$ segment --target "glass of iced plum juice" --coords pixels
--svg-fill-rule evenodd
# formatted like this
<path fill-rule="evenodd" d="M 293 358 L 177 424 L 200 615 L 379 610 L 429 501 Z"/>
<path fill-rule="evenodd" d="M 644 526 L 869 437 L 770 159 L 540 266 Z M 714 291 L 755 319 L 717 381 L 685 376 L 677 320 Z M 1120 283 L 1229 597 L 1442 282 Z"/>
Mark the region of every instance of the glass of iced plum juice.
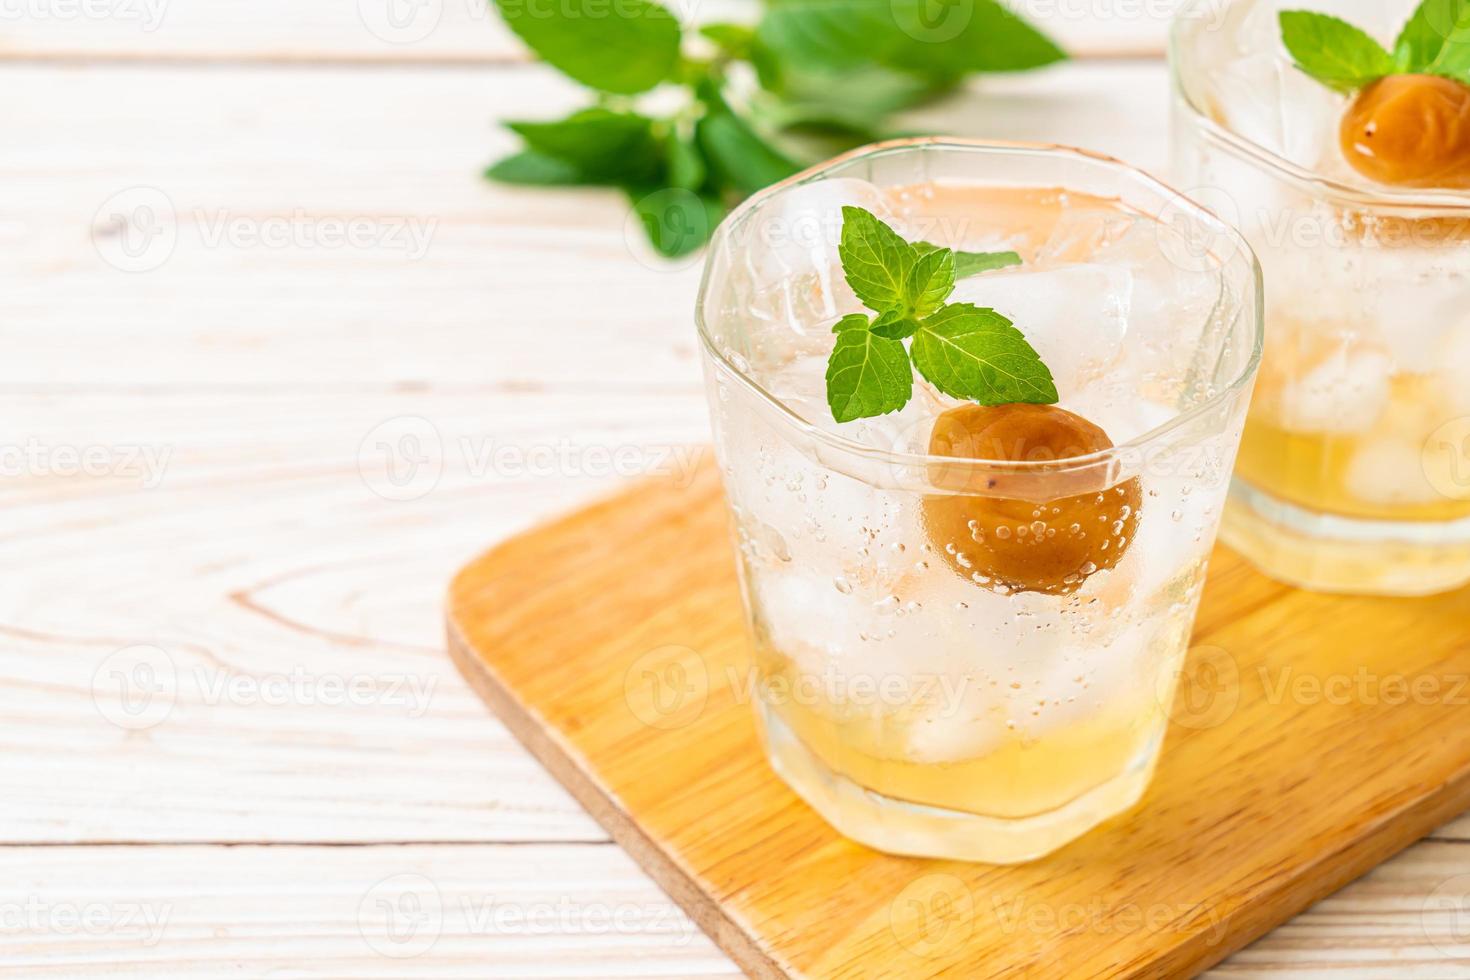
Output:
<path fill-rule="evenodd" d="M 1175 86 L 1174 175 L 1178 184 L 1240 228 L 1259 256 L 1266 282 L 1266 352 L 1224 524 L 1223 537 L 1271 575 L 1295 585 L 1337 592 L 1416 595 L 1451 589 L 1470 581 L 1470 46 L 1470 30 L 1450 21 L 1463 4 L 1402 0 L 1200 0 L 1185 7 L 1175 23 L 1171 51 Z"/>
<path fill-rule="evenodd" d="M 777 773 L 842 834 L 887 852 L 995 862 L 1025 861 L 1053 850 L 1140 799 L 1156 764 L 1261 351 L 1260 281 L 1249 246 L 1209 214 L 1141 173 L 1104 158 L 1062 148 L 931 139 L 882 144 L 846 155 L 753 197 L 720 227 L 710 249 L 697 312 L 713 420 L 754 649 L 755 703 L 768 756 Z"/>

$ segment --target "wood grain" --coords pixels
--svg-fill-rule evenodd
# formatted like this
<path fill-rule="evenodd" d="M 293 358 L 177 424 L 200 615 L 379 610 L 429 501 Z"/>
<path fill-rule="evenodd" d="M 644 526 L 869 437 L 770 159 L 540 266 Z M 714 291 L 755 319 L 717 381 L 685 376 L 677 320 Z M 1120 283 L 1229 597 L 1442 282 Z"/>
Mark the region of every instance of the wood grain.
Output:
<path fill-rule="evenodd" d="M 1470 698 L 1470 590 L 1415 602 L 1355 601 L 1300 592 L 1266 581 L 1229 551 L 1217 550 L 1181 699 L 1157 776 L 1140 808 L 1038 862 L 1007 868 L 887 857 L 844 840 L 785 788 L 763 762 L 746 697 L 745 632 L 714 466 L 687 487 L 658 480 L 508 542 L 466 567 L 450 586 L 449 645 L 461 669 L 516 735 L 740 965 L 756 977 L 967 976 L 1155 977 L 1193 975 L 1367 871 L 1470 804 L 1470 739 L 1461 721 Z M 938 894 L 951 910 L 937 938 L 930 919 L 905 916 L 906 902 Z M 684 680 L 665 703 L 638 678 L 675 664 Z"/>

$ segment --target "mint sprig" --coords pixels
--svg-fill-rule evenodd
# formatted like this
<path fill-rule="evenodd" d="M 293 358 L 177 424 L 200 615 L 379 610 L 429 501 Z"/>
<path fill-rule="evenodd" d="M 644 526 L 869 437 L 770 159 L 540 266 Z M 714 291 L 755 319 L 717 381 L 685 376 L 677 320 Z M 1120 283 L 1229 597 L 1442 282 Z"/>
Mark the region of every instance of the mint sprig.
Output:
<path fill-rule="evenodd" d="M 1298 69 L 1325 85 L 1344 94 L 1357 91 L 1388 75 L 1411 73 L 1438 75 L 1470 84 L 1470 5 L 1461 0 L 1424 0 L 1399 33 L 1392 53 L 1365 31 L 1337 17 L 1307 10 L 1287 10 L 1278 14 L 1283 42 Z"/>
<path fill-rule="evenodd" d="M 968 275 L 1021 262 L 1015 252 L 978 253 L 958 252 L 923 242 L 908 242 L 870 211 L 846 205 L 839 252 L 844 274 L 857 297 L 877 315 L 850 314 L 835 324 L 836 343 L 826 373 L 828 401 L 835 421 L 842 422 L 899 411 L 912 398 L 912 370 L 916 370 L 944 394 L 989 405 L 1025 402 L 1053 405 L 1059 398 L 1050 371 L 1011 321 L 996 311 L 966 303 L 946 304 L 963 267 Z M 907 350 L 901 341 L 912 339 Z"/>
<path fill-rule="evenodd" d="M 657 0 L 566 0 L 544 5 L 518 0 L 491 0 L 513 32 L 542 60 L 596 93 L 596 106 L 561 120 L 510 125 L 526 146 L 485 171 L 491 180 L 527 186 L 604 186 L 623 190 L 659 252 L 672 258 L 701 247 L 725 211 L 746 196 L 796 172 L 802 165 L 890 133 L 885 121 L 894 113 L 952 91 L 972 72 L 1014 71 L 1042 66 L 1065 57 L 1055 44 L 998 0 L 971 0 L 936 11 L 932 0 L 830 0 L 769 3 L 754 24 L 720 23 L 690 29 Z M 642 112 L 638 100 L 656 90 L 659 111 Z M 759 85 L 753 92 L 729 80 L 744 77 L 749 66 Z M 957 274 L 964 275 L 964 257 L 957 254 Z"/>

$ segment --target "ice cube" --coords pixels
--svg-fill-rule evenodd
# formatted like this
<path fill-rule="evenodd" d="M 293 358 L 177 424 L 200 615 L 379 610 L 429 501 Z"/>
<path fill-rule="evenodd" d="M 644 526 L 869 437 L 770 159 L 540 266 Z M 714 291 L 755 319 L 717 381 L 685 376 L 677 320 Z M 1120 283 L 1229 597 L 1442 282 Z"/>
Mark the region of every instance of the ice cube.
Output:
<path fill-rule="evenodd" d="M 873 184 L 854 178 L 834 178 L 788 189 L 763 208 L 753 213 L 739 231 L 738 241 L 750 290 L 750 312 L 760 319 L 785 324 L 799 334 L 810 336 L 824 333 L 836 317 L 864 310 L 844 278 L 838 253 L 843 222 L 842 206 L 860 206 L 892 225 L 894 220 L 885 195 Z"/>
<path fill-rule="evenodd" d="M 1392 354 L 1399 369 L 1417 373 L 1428 373 L 1447 367 L 1453 370 L 1454 356 L 1448 338 L 1465 333 L 1470 324 L 1470 278 L 1434 271 L 1437 256 L 1432 251 L 1420 249 L 1395 250 L 1393 267 L 1383 269 L 1381 281 L 1365 298 L 1372 305 L 1382 340 Z M 1380 250 L 1370 257 L 1374 262 L 1388 255 Z"/>
<path fill-rule="evenodd" d="M 1368 503 L 1392 506 L 1436 503 L 1444 499 L 1427 477 L 1423 461 L 1423 445 L 1403 439 L 1381 438 L 1364 442 L 1351 457 L 1345 477 L 1345 483 L 1349 492 L 1358 499 Z"/>
<path fill-rule="evenodd" d="M 1111 368 L 1122 355 L 1124 338 L 1128 331 L 1133 276 L 1125 268 L 1094 263 L 1080 263 L 1047 268 L 1020 266 L 961 279 L 949 301 L 992 308 L 1012 321 L 1049 366 L 1060 392 L 1076 391 Z"/>
<path fill-rule="evenodd" d="M 1279 379 L 1280 387 L 1263 402 L 1263 410 L 1272 415 L 1280 427 L 1293 432 L 1312 434 L 1346 434 L 1367 431 L 1379 420 L 1389 400 L 1392 360 L 1385 352 L 1372 348 L 1354 348 L 1347 344 L 1335 345 L 1317 361 L 1303 365 L 1295 375 L 1286 372 Z"/>

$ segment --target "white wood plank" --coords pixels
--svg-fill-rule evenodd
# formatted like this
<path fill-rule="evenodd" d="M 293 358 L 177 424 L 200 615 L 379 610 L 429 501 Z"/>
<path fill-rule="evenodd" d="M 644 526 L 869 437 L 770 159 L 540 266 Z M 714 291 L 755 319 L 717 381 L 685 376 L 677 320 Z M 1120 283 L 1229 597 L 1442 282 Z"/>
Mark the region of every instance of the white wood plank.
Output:
<path fill-rule="evenodd" d="M 451 844 L 437 847 L 97 847 L 0 849 L 0 930 L 6 936 L 0 976 L 49 978 L 74 976 L 491 977 L 537 978 L 732 977 L 740 975 L 687 919 L 614 845 L 495 847 Z M 1213 980 L 1262 977 L 1325 980 L 1440 980 L 1466 977 L 1470 944 L 1463 917 L 1470 906 L 1470 847 L 1431 843 L 1374 872 L 1253 945 L 1206 975 Z"/>
<path fill-rule="evenodd" d="M 739 972 L 616 846 L 569 847 L 449 846 L 445 847 L 25 848 L 0 850 L 0 975 L 4 977 L 331 977 L 620 978 L 739 977 Z"/>
<path fill-rule="evenodd" d="M 442 652 L 442 591 L 456 567 L 497 539 L 608 488 L 620 473 L 694 465 L 673 451 L 703 437 L 702 392 L 692 381 L 678 391 L 643 395 L 357 393 L 243 397 L 234 394 L 34 396 L 1 399 L 7 443 L 27 447 L 35 468 L 4 483 L 0 551 L 9 574 L 0 589 L 0 841 L 173 840 L 602 840 L 603 834 L 520 749 L 464 685 Z M 140 711 L 134 726 L 121 701 L 149 688 L 120 686 L 133 676 L 125 649 L 141 644 L 160 649 L 162 716 Z M 380 440 L 395 448 L 401 434 L 422 438 L 411 450 L 425 456 L 419 481 L 402 492 L 387 480 Z M 66 453 L 91 459 L 97 476 L 78 476 Z M 362 686 L 350 699 L 339 687 Z"/>
<path fill-rule="evenodd" d="M 108 60 L 218 60 L 500 63 L 525 60 L 527 53 L 486 0 L 331 0 L 319 3 L 296 3 L 289 0 L 13 0 L 0 9 L 0 58 Z M 1183 0 L 1017 0 L 1014 5 L 1071 51 L 1082 56 L 1159 55 L 1163 50 L 1168 21 Z M 755 22 L 760 6 L 753 0 L 667 0 L 667 7 L 688 26 L 717 21 Z M 968 6 L 955 5 L 953 16 L 964 16 Z"/>

